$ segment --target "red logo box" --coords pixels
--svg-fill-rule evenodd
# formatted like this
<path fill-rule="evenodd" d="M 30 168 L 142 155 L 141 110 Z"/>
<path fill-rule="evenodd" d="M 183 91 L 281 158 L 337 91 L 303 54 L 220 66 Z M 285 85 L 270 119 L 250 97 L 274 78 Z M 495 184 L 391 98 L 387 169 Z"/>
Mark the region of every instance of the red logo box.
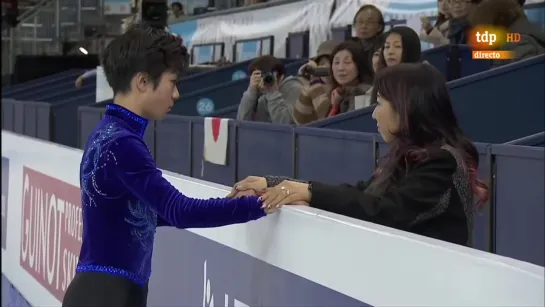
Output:
<path fill-rule="evenodd" d="M 21 266 L 52 294 L 61 301 L 70 282 L 74 276 L 81 246 L 82 226 L 81 201 L 80 189 L 72 185 L 24 166 L 23 171 L 23 193 L 20 262 Z"/>

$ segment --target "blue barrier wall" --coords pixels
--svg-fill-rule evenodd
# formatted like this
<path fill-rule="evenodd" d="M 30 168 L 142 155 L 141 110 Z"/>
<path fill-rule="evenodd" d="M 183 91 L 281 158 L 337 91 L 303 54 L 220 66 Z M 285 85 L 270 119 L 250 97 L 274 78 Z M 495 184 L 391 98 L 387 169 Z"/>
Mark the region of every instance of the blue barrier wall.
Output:
<path fill-rule="evenodd" d="M 2 273 L 2 280 L 1 282 L 2 292 L 1 307 L 32 307 L 28 302 L 23 296 Z"/>
<path fill-rule="evenodd" d="M 532 146 L 545 147 L 545 132 L 542 132 L 518 139 L 505 143 L 506 144 L 511 145 Z"/>
<path fill-rule="evenodd" d="M 75 70 L 70 70 L 49 76 L 33 80 L 19 84 L 7 87 L 2 89 L 2 97 L 13 98 L 14 95 L 18 94 L 23 93 L 30 90 L 33 91 L 39 88 L 44 88 L 45 85 L 49 86 L 70 81 L 74 86 L 76 78 L 85 71 L 78 69 L 73 69 Z"/>
<path fill-rule="evenodd" d="M 477 73 L 485 71 L 491 68 L 491 61 L 476 61 L 472 59 L 472 51 L 468 45 L 445 45 L 438 47 L 429 49 L 422 52 L 422 60 L 428 62 L 439 70 L 447 79 L 449 81 L 468 76 Z"/>
<path fill-rule="evenodd" d="M 544 55 L 453 81 L 448 83 L 450 90 L 454 108 L 461 127 L 470 138 L 479 142 L 502 143 L 539 132 L 544 131 L 545 119 L 543 115 L 545 111 L 545 94 L 542 88 L 544 82 L 545 56 Z M 373 106 L 311 123 L 307 126 L 377 133 L 376 123 L 372 118 Z"/>
<path fill-rule="evenodd" d="M 495 217 L 494 224 L 497 225 L 495 235 L 495 253 L 544 266 L 544 244 L 545 240 L 544 233 L 545 200 L 543 183 L 545 182 L 545 157 L 544 148 L 506 145 L 492 145 L 491 152 L 494 158 L 495 174 L 494 200 L 495 206 L 493 210 Z"/>

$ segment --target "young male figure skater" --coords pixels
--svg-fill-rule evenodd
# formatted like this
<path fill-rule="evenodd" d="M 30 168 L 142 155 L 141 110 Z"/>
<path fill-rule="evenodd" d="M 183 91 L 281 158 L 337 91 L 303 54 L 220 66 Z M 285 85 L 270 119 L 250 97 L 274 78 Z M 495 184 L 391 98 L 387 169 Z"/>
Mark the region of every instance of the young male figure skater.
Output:
<path fill-rule="evenodd" d="M 182 71 L 188 53 L 181 46 L 181 39 L 164 31 L 142 26 L 135 26 L 109 43 L 102 56 L 102 63 L 106 77 L 114 93 L 114 103 L 107 106 L 106 114 L 88 140 L 80 166 L 80 179 L 83 213 L 83 240 L 75 277 L 68 288 L 63 301 L 63 307 L 95 306 L 100 307 L 146 307 L 148 282 L 151 272 L 151 260 L 156 227 L 165 225 L 180 228 L 192 228 L 215 227 L 259 219 L 267 214 L 257 196 L 249 196 L 236 199 L 194 199 L 185 196 L 163 178 L 142 138 L 149 120 L 161 119 L 172 107 L 179 95 L 176 84 L 178 74 Z"/>

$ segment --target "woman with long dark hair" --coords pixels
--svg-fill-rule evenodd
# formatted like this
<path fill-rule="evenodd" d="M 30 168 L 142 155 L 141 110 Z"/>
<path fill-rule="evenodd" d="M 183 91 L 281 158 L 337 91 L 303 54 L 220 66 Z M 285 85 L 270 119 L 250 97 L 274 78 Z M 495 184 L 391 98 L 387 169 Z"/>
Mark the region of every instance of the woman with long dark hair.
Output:
<path fill-rule="evenodd" d="M 389 151 L 380 163 L 370 180 L 352 185 L 330 185 L 313 181 L 305 182 L 276 177 L 249 177 L 236 185 L 233 192 L 247 190 L 265 191 L 261 197 L 266 207 L 272 208 L 287 204 L 306 204 L 317 208 L 434 238 L 462 245 L 471 245 L 475 207 L 484 204 L 488 198 L 488 187 L 477 177 L 478 159 L 477 150 L 459 126 L 453 110 L 445 80 L 439 71 L 430 65 L 419 64 L 401 64 L 382 69 L 375 78 L 375 85 L 379 92 L 378 104 L 373 114 L 382 137 L 389 145 Z"/>
<path fill-rule="evenodd" d="M 384 67 L 396 65 L 402 63 L 416 63 L 421 61 L 421 44 L 419 36 L 412 28 L 404 26 L 391 28 L 387 33 L 384 34 L 384 42 L 380 56 L 379 63 L 379 67 Z"/>

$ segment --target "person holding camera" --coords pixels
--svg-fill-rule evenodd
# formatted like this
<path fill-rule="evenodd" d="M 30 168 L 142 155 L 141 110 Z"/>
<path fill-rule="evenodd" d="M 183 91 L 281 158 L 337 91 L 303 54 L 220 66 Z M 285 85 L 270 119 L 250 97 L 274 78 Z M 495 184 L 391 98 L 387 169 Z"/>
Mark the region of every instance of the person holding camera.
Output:
<path fill-rule="evenodd" d="M 331 63 L 331 54 L 336 47 L 341 43 L 341 41 L 329 40 L 321 43 L 319 46 L 315 57 L 311 58 L 309 62 L 300 67 L 298 74 L 303 84 L 303 88 L 295 104 L 293 115 L 295 124 L 306 124 L 316 119 L 313 101 L 322 93 L 328 92 L 331 88 L 331 79 L 329 76 L 329 71 Z"/>
<path fill-rule="evenodd" d="M 359 41 L 353 40 L 348 40 L 338 44 L 327 47 L 333 47 L 331 52 L 328 53 L 330 61 L 328 66 L 329 76 L 324 83 L 322 78 L 310 80 L 309 86 L 304 88 L 297 101 L 293 113 L 295 123 L 299 125 L 307 124 L 311 122 L 351 111 L 370 105 L 370 99 L 366 96 L 371 86 L 374 74 L 365 52 Z M 315 60 L 307 65 L 315 71 L 320 71 L 314 66 L 318 66 Z M 325 47 L 326 41 L 319 47 Z M 325 53 L 318 52 L 319 56 Z"/>
<path fill-rule="evenodd" d="M 248 89 L 244 93 L 240 102 L 236 120 L 245 120 L 267 122 L 277 124 L 293 124 L 292 116 L 293 106 L 299 95 L 302 85 L 299 79 L 291 76 L 285 76 L 285 68 L 282 62 L 273 56 L 267 55 L 256 58 L 249 66 L 250 80 Z"/>
<path fill-rule="evenodd" d="M 449 17 L 450 19 L 449 5 L 447 0 L 437 0 L 438 11 L 438 15 L 435 23 L 433 25 L 428 16 L 421 16 L 421 24 L 420 39 L 425 42 L 431 43 L 436 47 L 445 45 L 449 43 L 449 39 L 447 38 L 449 27 Z"/>

